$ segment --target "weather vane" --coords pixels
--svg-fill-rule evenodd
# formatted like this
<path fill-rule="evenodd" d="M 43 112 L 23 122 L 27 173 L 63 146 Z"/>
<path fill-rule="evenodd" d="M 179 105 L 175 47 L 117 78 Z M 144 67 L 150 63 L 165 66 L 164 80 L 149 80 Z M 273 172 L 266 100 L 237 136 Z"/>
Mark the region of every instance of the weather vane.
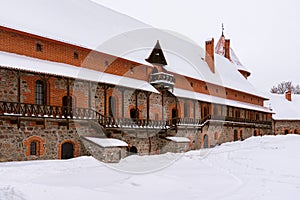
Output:
<path fill-rule="evenodd" d="M 224 24 L 222 22 L 222 36 L 224 36 Z"/>

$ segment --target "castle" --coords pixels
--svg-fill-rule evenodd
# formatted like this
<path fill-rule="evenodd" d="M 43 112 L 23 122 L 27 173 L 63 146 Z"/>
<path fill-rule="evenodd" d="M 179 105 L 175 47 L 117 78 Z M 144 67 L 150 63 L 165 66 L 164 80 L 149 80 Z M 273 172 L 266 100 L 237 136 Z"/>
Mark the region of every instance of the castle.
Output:
<path fill-rule="evenodd" d="M 183 152 L 193 149 L 207 148 L 226 142 L 240 140 L 253 136 L 272 134 L 272 111 L 263 104 L 268 98 L 254 88 L 247 79 L 250 75 L 249 70 L 241 64 L 223 33 L 216 45 L 213 38 L 205 42 L 205 50 L 193 42 L 172 33 L 155 29 L 143 23 L 86 0 L 76 2 L 69 0 L 54 0 L 45 5 L 39 1 L 30 0 L 22 2 L 12 0 L 2 7 L 0 31 L 0 161 L 47 159 L 66 159 L 90 154 L 105 162 L 116 162 L 128 155 L 135 153 L 140 155 L 170 152 Z M 9 12 L 13 9 L 17 9 L 14 16 Z M 16 8 L 14 3 L 21 4 Z"/>

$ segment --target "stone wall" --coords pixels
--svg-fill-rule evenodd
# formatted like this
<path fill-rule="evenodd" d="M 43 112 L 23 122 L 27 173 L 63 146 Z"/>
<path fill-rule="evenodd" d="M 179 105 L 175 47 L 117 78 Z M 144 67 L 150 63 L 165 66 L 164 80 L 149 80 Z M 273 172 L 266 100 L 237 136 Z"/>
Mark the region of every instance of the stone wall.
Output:
<path fill-rule="evenodd" d="M 89 153 L 95 158 L 103 162 L 108 163 L 114 163 L 118 162 L 122 159 L 126 157 L 128 155 L 127 151 L 127 147 L 111 147 L 105 148 L 98 145 L 85 139 L 82 139 L 83 143 Z"/>
<path fill-rule="evenodd" d="M 87 155 L 87 152 L 81 142 L 78 132 L 88 134 L 94 131 L 89 128 L 89 124 L 82 122 L 79 123 L 75 122 L 70 122 L 70 126 L 67 130 L 66 120 L 54 120 L 32 119 L 28 118 L 20 120 L 20 128 L 17 127 L 17 118 L 11 117 L 1 117 L 0 122 L 0 161 L 16 161 L 33 160 L 37 159 L 41 160 L 46 159 L 61 159 L 61 145 L 66 142 L 71 142 L 74 146 L 74 157 L 85 155 Z M 38 141 L 39 143 L 38 155 L 30 155 L 29 150 L 30 141 Z"/>
<path fill-rule="evenodd" d="M 273 123 L 273 132 L 276 134 L 299 134 L 300 132 L 300 120 L 274 120 Z"/>

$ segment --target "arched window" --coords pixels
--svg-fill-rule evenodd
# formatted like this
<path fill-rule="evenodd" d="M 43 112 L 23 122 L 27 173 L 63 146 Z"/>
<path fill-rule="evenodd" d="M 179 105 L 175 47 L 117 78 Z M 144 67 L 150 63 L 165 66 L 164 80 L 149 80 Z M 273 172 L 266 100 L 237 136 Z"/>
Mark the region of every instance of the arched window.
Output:
<path fill-rule="evenodd" d="M 289 130 L 287 128 L 284 132 L 285 135 L 289 134 Z"/>
<path fill-rule="evenodd" d="M 109 103 L 108 101 L 109 105 L 108 104 L 109 108 L 108 107 L 109 111 L 109 117 L 115 117 L 116 113 L 115 112 L 116 103 L 115 102 L 115 98 L 111 96 L 109 98 Z"/>
<path fill-rule="evenodd" d="M 129 150 L 130 154 L 137 154 L 138 152 L 137 148 L 135 146 L 131 146 Z"/>
<path fill-rule="evenodd" d="M 45 152 L 45 146 L 44 148 L 45 142 L 45 140 L 38 136 L 32 136 L 24 140 L 24 147 L 26 147 L 26 156 L 43 156 Z"/>
<path fill-rule="evenodd" d="M 30 155 L 38 155 L 37 149 L 39 148 L 37 148 L 38 144 L 37 143 L 39 142 L 33 141 L 30 143 Z"/>
<path fill-rule="evenodd" d="M 35 96 L 35 100 L 36 104 L 43 105 L 44 105 L 45 101 L 45 85 L 43 81 L 39 80 L 37 81 L 36 82 L 36 87 Z"/>

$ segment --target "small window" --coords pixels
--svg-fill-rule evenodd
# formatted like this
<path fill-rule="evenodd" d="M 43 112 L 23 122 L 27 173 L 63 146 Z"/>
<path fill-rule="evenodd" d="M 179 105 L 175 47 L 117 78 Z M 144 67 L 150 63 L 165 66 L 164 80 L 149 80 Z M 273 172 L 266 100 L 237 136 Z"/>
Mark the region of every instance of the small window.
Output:
<path fill-rule="evenodd" d="M 208 88 L 209 87 L 205 86 L 205 90 L 208 90 Z"/>
<path fill-rule="evenodd" d="M 79 59 L 79 57 L 78 53 L 74 52 L 74 56 L 73 54 L 74 59 Z"/>
<path fill-rule="evenodd" d="M 36 46 L 36 51 L 41 52 L 42 52 L 42 45 L 39 43 L 37 43 Z"/>
<path fill-rule="evenodd" d="M 38 80 L 37 82 L 36 80 L 36 85 L 35 98 L 36 104 L 43 105 L 44 103 L 45 95 L 44 97 L 45 93 L 44 90 L 45 90 L 44 86 L 44 82 L 40 80 Z"/>
<path fill-rule="evenodd" d="M 193 87 L 193 82 L 190 82 L 191 87 Z"/>
<path fill-rule="evenodd" d="M 286 129 L 284 132 L 285 135 L 289 134 L 289 130 Z"/>
<path fill-rule="evenodd" d="M 30 143 L 30 155 L 37 155 L 37 142 L 34 141 Z"/>

